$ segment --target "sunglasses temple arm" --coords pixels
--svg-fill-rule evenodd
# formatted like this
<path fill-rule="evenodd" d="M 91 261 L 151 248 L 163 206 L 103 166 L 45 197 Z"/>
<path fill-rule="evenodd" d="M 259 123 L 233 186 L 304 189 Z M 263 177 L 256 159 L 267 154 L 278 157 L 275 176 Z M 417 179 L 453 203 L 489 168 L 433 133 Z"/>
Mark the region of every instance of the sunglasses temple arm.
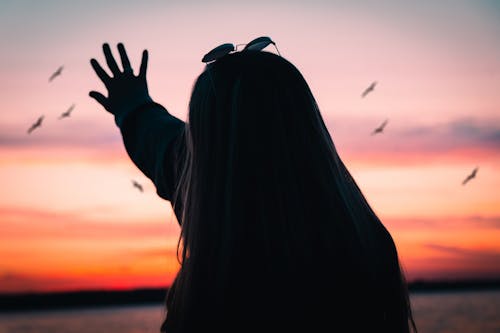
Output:
<path fill-rule="evenodd" d="M 272 43 L 276 49 L 277 52 L 280 57 L 281 57 L 280 51 L 279 50 L 276 44 L 277 43 L 272 42 Z"/>

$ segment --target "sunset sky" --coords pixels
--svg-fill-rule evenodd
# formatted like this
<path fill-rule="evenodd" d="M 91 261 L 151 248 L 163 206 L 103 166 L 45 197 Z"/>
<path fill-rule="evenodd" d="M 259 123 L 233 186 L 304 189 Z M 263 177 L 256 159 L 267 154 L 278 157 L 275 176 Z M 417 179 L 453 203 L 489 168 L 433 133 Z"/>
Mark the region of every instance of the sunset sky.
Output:
<path fill-rule="evenodd" d="M 403 1 L 220 1 L 52 1 L 0 0 L 0 223 L 0 292 L 149 287 L 169 285 L 179 266 L 175 254 L 179 231 L 169 203 L 157 196 L 153 185 L 129 159 L 112 116 L 87 95 L 91 89 L 107 93 L 88 62 L 93 57 L 105 65 L 101 44 L 108 41 L 116 55 L 116 43 L 124 42 L 134 68 L 138 68 L 142 49 L 149 49 L 148 83 L 151 96 L 179 118 L 185 120 L 193 81 L 203 69 L 202 56 L 215 46 L 226 42 L 245 43 L 258 36 L 270 36 L 276 43 L 282 56 L 294 63 L 303 74 L 313 91 L 338 151 L 376 213 L 394 237 L 408 280 L 500 277 L 500 2 L 495 0 Z M 29 126 L 41 115 L 45 117 L 41 127 L 27 135 Z M 374 91 L 362 99 L 361 92 L 373 81 L 378 81 Z M 371 136 L 370 132 L 388 118 L 384 133 Z M 464 186 L 461 181 L 477 166 L 477 176 Z M 49 76 L 60 66 L 64 66 L 62 74 L 49 83 Z M 70 118 L 57 118 L 74 103 L 75 107 Z M 132 179 L 143 183 L 144 194 L 132 186 Z"/>

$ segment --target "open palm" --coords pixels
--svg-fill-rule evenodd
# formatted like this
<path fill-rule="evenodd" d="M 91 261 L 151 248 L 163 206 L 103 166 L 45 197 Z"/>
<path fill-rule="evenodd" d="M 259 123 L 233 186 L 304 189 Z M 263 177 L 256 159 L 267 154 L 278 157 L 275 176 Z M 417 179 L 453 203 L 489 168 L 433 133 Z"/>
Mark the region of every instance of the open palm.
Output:
<path fill-rule="evenodd" d="M 105 71 L 96 59 L 92 58 L 90 62 L 97 75 L 101 79 L 107 90 L 107 97 L 101 93 L 96 91 L 90 91 L 89 96 L 93 98 L 107 110 L 115 116 L 115 120 L 119 126 L 125 114 L 144 104 L 153 101 L 149 95 L 146 77 L 146 73 L 148 60 L 148 50 L 143 50 L 140 68 L 138 75 L 134 75 L 130 62 L 123 44 L 119 43 L 117 47 L 120 55 L 122 66 L 121 70 L 111 52 L 109 44 L 105 43 L 102 47 L 108 67 L 112 74 L 111 76 Z"/>

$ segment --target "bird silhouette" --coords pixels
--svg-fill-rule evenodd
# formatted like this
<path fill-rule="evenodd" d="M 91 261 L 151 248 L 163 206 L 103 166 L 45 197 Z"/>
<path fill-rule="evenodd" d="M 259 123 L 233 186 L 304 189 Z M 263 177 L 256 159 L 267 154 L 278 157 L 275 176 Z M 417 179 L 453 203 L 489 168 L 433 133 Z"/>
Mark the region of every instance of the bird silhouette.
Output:
<path fill-rule="evenodd" d="M 370 86 L 369 86 L 365 89 L 361 95 L 362 98 L 366 97 L 366 95 L 367 95 L 374 90 L 375 86 L 377 85 L 377 81 L 375 81 L 371 83 Z"/>
<path fill-rule="evenodd" d="M 60 115 L 58 119 L 63 119 L 61 118 L 69 117 L 75 106 L 75 104 L 73 104 L 67 109 L 68 110 L 64 112 Z"/>
<path fill-rule="evenodd" d="M 42 122 L 44 118 L 43 114 L 42 116 L 39 117 L 35 123 L 33 123 L 27 131 L 28 134 L 31 134 L 32 131 L 41 126 Z"/>
<path fill-rule="evenodd" d="M 476 177 L 477 172 L 479 168 L 477 167 L 463 180 L 462 185 L 463 185 L 467 184 L 470 180 Z"/>
<path fill-rule="evenodd" d="M 133 186 L 137 188 L 139 191 L 143 192 L 144 190 L 143 191 L 143 186 L 136 181 L 134 180 L 132 180 Z"/>
<path fill-rule="evenodd" d="M 56 77 L 61 75 L 62 73 L 62 69 L 63 71 L 64 66 L 60 66 L 49 78 L 49 82 L 53 81 Z"/>
<path fill-rule="evenodd" d="M 383 131 L 386 126 L 388 122 L 387 118 L 380 126 L 376 128 L 372 131 L 371 135 L 374 135 L 379 133 L 383 133 Z"/>

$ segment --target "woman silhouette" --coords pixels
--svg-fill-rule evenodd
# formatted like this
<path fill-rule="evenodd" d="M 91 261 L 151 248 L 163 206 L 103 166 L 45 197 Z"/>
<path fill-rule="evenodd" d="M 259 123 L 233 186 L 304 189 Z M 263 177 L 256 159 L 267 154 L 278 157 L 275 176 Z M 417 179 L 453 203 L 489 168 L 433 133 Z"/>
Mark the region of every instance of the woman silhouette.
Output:
<path fill-rule="evenodd" d="M 125 147 L 132 161 L 154 182 L 159 196 L 172 202 L 181 230 L 179 245 L 180 269 L 167 295 L 167 314 L 161 330 L 165 332 L 318 332 L 416 332 L 404 278 L 393 239 L 369 205 L 339 156 L 308 85 L 297 68 L 281 56 L 260 50 L 272 41 L 263 44 L 249 43 L 253 46 L 237 53 L 229 43 L 216 49 L 204 58 L 207 65 L 194 84 L 186 123 L 176 118 L 149 96 L 146 80 L 148 52 L 144 51 L 139 74 L 134 75 L 123 45 L 117 44 L 124 69 L 119 69 L 106 43 L 103 49 L 112 77 L 107 74 L 95 59 L 91 59 L 92 66 L 108 90 L 108 97 L 94 91 L 89 94 L 113 114 L 122 134 Z"/>

